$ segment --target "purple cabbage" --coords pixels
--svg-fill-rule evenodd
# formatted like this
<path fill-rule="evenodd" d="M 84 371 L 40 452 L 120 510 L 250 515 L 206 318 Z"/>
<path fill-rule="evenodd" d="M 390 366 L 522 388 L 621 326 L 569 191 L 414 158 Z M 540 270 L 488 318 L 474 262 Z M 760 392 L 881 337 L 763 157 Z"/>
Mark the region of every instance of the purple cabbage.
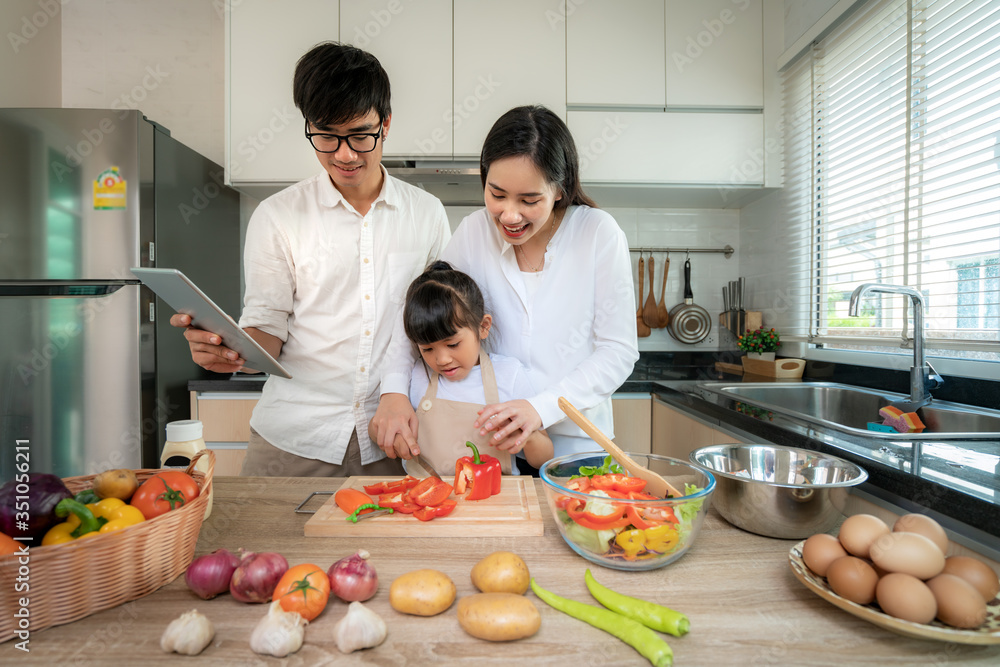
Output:
<path fill-rule="evenodd" d="M 12 537 L 34 537 L 34 542 L 27 542 L 28 546 L 40 546 L 41 539 L 50 527 L 64 520 L 55 515 L 55 507 L 63 498 L 72 498 L 73 495 L 58 476 L 45 473 L 29 473 L 25 481 L 23 474 L 0 487 L 0 532 Z M 28 514 L 26 521 L 23 515 L 18 517 L 21 512 Z"/>

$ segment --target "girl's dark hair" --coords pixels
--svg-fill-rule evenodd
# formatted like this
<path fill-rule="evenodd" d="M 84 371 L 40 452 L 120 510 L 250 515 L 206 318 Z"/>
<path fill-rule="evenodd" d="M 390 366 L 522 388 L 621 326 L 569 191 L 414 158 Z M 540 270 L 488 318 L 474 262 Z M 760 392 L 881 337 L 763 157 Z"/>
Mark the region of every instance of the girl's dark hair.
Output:
<path fill-rule="evenodd" d="M 481 154 L 480 165 L 482 183 L 485 190 L 489 168 L 495 161 L 509 157 L 526 156 L 535 164 L 549 182 L 555 184 L 563 196 L 555 204 L 555 208 L 563 208 L 573 205 L 597 206 L 583 191 L 580 181 L 578 156 L 573 138 L 567 126 L 554 112 L 542 106 L 523 106 L 511 109 L 496 121 L 486 137 Z"/>
<path fill-rule="evenodd" d="M 407 337 L 416 345 L 427 345 L 452 337 L 462 328 L 469 328 L 478 333 L 485 314 L 484 297 L 476 282 L 468 275 L 451 267 L 446 261 L 436 261 L 412 282 L 407 291 L 404 309 L 404 326 Z"/>
<path fill-rule="evenodd" d="M 307 120 L 319 129 L 341 124 L 366 115 L 374 109 L 383 122 L 390 114 L 390 87 L 388 75 L 374 56 L 355 47 L 334 42 L 324 42 L 317 45 L 301 57 L 297 63 L 293 80 L 293 98 L 295 105 Z"/>

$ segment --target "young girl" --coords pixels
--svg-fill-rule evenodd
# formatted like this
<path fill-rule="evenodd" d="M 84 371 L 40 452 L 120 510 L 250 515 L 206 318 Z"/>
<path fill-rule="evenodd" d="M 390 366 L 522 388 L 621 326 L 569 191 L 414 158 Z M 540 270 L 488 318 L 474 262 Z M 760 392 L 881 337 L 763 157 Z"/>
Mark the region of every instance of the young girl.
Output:
<path fill-rule="evenodd" d="M 465 273 L 453 269 L 447 262 L 437 261 L 413 281 L 407 292 L 403 316 L 405 333 L 421 354 L 412 367 L 409 396 L 418 419 L 418 453 L 444 478 L 454 474 L 455 459 L 472 454 L 465 442 L 472 441 L 484 453 L 488 452 L 489 436 L 480 435 L 474 423 L 484 405 L 535 395 L 534 390 L 521 363 L 517 359 L 484 353 L 481 342 L 488 337 L 493 318 L 486 313 L 483 295 L 475 282 Z M 521 451 L 529 464 L 537 468 L 553 456 L 552 443 L 543 431 L 538 431 L 520 447 L 508 442 L 493 449 L 505 473 L 518 473 L 514 455 Z M 409 449 L 401 437 L 396 440 L 398 456 L 409 459 Z M 371 423 L 368 429 L 373 440 L 377 437 Z"/>

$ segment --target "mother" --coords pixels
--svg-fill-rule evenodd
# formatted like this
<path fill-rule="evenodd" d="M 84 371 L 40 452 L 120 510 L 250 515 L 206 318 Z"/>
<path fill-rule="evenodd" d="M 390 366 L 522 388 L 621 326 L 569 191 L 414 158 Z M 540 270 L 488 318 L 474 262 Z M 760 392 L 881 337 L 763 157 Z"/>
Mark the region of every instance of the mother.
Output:
<path fill-rule="evenodd" d="M 524 106 L 507 111 L 493 126 L 484 142 L 480 164 L 486 207 L 464 218 L 441 257 L 474 278 L 483 289 L 494 324 L 493 351 L 520 359 L 539 393 L 532 397 L 485 406 L 472 428 L 479 428 L 481 435 L 493 430 L 492 443 L 517 452 L 531 432 L 545 427 L 553 442 L 556 457 L 597 447 L 558 407 L 558 397 L 565 397 L 606 434 L 613 434 L 611 395 L 628 377 L 638 356 L 631 262 L 626 237 L 610 214 L 600 210 L 581 188 L 577 150 L 568 128 L 556 114 L 541 106 Z M 406 396 L 412 359 L 401 353 L 388 366 L 382 380 L 382 399 L 375 417 L 379 446 L 390 456 L 410 457 L 396 434 L 411 448 L 415 446 L 416 418 Z"/>

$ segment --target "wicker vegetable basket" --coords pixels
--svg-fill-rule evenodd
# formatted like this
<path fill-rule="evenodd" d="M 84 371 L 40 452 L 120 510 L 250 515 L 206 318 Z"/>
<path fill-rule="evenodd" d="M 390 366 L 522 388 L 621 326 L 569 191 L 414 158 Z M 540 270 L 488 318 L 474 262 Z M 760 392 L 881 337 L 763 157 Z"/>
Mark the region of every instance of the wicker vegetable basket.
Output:
<path fill-rule="evenodd" d="M 18 555 L 0 556 L 0 607 L 4 612 L 0 617 L 0 643 L 21 636 L 19 632 L 27 631 L 32 634 L 45 628 L 72 622 L 99 611 L 111 608 L 154 592 L 184 572 L 191 561 L 209 500 L 215 463 L 214 453 L 204 449 L 192 458 L 186 472 L 196 480 L 200 489 L 198 497 L 181 508 L 124 529 L 90 538 L 57 545 L 31 547 L 26 558 Z M 64 483 L 74 493 L 90 488 L 94 475 L 65 478 Z M 207 473 L 196 472 L 193 467 L 200 457 L 206 455 L 210 458 Z M 141 469 L 135 471 L 140 483 L 163 470 Z"/>

